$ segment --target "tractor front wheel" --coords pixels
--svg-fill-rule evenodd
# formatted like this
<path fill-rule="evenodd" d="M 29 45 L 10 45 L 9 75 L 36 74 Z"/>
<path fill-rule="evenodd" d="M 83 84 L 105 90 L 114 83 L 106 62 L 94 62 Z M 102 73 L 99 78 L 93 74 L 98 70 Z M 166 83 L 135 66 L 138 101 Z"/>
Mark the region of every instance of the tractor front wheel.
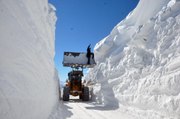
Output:
<path fill-rule="evenodd" d="M 70 93 L 69 95 L 70 88 L 66 86 L 65 86 L 63 90 L 63 101 L 69 101 L 69 97 Z"/>
<path fill-rule="evenodd" d="M 88 87 L 84 87 L 83 89 L 82 98 L 83 101 L 89 101 L 89 88 Z"/>

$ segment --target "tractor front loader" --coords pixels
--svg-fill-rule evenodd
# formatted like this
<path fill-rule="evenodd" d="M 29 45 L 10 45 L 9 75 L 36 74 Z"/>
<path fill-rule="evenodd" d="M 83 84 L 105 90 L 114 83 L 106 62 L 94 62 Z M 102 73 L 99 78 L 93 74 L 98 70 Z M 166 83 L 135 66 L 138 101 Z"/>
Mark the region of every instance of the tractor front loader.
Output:
<path fill-rule="evenodd" d="M 79 99 L 82 99 L 84 101 L 89 101 L 89 87 L 85 86 L 82 81 L 83 73 L 83 69 L 86 68 L 91 68 L 95 66 L 96 64 L 93 57 L 90 60 L 90 64 L 88 63 L 87 65 L 87 60 L 86 53 L 69 52 L 65 52 L 64 54 L 63 65 L 67 67 L 71 67 L 72 69 L 73 70 L 68 73 L 68 78 L 65 85 L 63 89 L 63 101 L 69 101 L 70 95 L 75 96 L 79 96 Z"/>

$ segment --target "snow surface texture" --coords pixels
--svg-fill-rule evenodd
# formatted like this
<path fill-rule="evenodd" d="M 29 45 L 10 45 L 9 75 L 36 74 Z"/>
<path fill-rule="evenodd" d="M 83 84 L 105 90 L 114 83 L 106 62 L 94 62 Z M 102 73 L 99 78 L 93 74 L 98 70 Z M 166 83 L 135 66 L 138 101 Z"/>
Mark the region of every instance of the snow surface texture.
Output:
<path fill-rule="evenodd" d="M 55 10 L 53 6 L 49 4 L 47 0 L 0 0 L 0 55 L 1 53 L 0 62 L 0 119 L 47 119 L 58 100 L 58 79 L 54 64 L 54 33 L 55 27 L 56 17 L 54 12 Z"/>
<path fill-rule="evenodd" d="M 122 109 L 120 110 L 135 116 L 133 118 L 142 119 L 180 119 L 180 0 L 141 0 L 140 1 L 136 8 L 122 21 L 113 29 L 109 36 L 108 36 L 96 44 L 94 51 L 95 51 L 95 58 L 97 65 L 94 69 L 90 69 L 86 79 L 93 80 L 97 83 L 94 89 L 95 97 L 94 98 L 98 103 L 102 103 L 106 107 L 114 107 L 114 109 Z"/>

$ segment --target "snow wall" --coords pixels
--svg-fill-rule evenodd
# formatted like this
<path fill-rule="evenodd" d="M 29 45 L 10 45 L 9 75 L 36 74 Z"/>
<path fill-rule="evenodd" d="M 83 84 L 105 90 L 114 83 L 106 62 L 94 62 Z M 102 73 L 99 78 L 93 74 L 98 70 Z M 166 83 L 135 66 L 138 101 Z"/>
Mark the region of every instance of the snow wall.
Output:
<path fill-rule="evenodd" d="M 125 112 L 130 114 L 139 119 L 180 119 L 180 8 L 180 0 L 140 0 L 136 8 L 122 21 L 116 26 L 114 28 L 110 34 L 98 43 L 96 45 L 94 49 L 97 66 L 89 71 L 85 78 L 97 82 L 94 89 L 95 97 L 96 102 L 104 104 L 105 107 L 112 107 L 112 109 L 119 108 Z"/>
<path fill-rule="evenodd" d="M 0 119 L 47 119 L 58 100 L 58 77 L 55 69 L 54 62 L 54 43 L 55 25 L 56 19 L 54 6 L 48 4 L 48 0 L 0 0 L 0 64 Z"/>

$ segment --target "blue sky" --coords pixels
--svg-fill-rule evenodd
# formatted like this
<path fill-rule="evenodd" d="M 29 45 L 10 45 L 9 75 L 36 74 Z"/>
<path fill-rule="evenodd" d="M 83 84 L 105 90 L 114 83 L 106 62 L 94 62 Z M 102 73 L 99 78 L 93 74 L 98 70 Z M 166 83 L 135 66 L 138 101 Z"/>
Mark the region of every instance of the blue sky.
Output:
<path fill-rule="evenodd" d="M 63 58 L 63 54 L 65 51 L 80 52 L 86 52 L 86 49 L 89 44 L 91 44 L 92 50 L 96 43 L 98 42 L 108 35 L 115 26 L 128 15 L 129 12 L 133 10 L 136 6 L 139 0 L 49 0 L 49 2 L 53 4 L 56 8 L 57 21 L 56 25 L 55 46 L 55 53 L 56 51 L 55 60 L 55 64 L 58 71 L 59 75 L 61 81 L 65 81 L 67 78 L 67 74 L 71 69 L 72 68 L 63 67 L 62 62 Z"/>

